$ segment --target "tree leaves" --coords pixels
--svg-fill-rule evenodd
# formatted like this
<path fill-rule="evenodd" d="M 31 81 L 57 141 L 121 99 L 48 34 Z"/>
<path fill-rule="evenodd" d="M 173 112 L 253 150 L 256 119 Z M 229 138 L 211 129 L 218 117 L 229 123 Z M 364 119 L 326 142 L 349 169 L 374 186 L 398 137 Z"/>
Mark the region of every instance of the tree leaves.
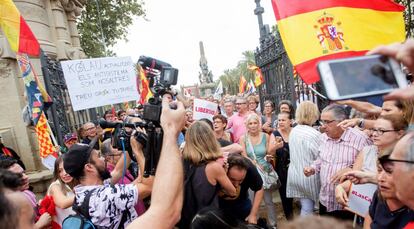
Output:
<path fill-rule="evenodd" d="M 242 53 L 243 57 L 243 59 L 239 61 L 236 67 L 232 69 L 228 69 L 223 72 L 225 73 L 218 78 L 223 82 L 223 87 L 226 88 L 226 93 L 230 94 L 235 95 L 237 94 L 239 90 L 239 86 L 240 76 L 243 75 L 246 79 L 248 83 L 250 80 L 254 81 L 254 72 L 248 69 L 249 64 L 250 65 L 255 65 L 255 61 L 254 52 L 252 51 L 246 51 Z"/>
<path fill-rule="evenodd" d="M 121 39 L 126 40 L 130 25 L 132 25 L 134 18 L 140 16 L 145 17 L 144 3 L 140 0 L 89 0 L 78 22 L 78 28 L 81 40 L 81 46 L 88 57 L 94 57 L 113 56 L 115 55 L 111 48 L 116 44 L 116 42 Z M 107 48 L 106 53 L 103 43 L 105 42 Z M 104 38 L 102 37 L 102 33 L 104 34 Z"/>

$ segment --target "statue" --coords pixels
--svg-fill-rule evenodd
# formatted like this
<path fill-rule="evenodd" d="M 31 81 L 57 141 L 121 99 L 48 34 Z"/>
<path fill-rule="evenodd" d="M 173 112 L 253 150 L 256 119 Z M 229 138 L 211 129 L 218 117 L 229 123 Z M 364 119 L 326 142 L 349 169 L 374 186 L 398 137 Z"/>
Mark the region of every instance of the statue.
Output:
<path fill-rule="evenodd" d="M 201 69 L 201 72 L 199 72 L 199 76 L 200 84 L 206 84 L 213 83 L 213 76 L 212 72 L 208 69 L 207 60 L 205 56 L 203 42 L 201 41 L 199 42 L 200 50 L 200 55 L 201 55 L 199 64 Z"/>

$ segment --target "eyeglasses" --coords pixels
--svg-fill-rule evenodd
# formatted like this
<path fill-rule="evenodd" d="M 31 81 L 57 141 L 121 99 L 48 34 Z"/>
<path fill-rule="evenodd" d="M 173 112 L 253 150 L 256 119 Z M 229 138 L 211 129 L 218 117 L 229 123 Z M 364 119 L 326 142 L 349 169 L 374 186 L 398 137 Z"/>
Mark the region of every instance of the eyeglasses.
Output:
<path fill-rule="evenodd" d="M 247 103 L 245 102 L 243 103 L 234 103 L 237 105 L 242 105 Z"/>
<path fill-rule="evenodd" d="M 378 158 L 379 162 L 383 168 L 385 172 L 392 174 L 394 166 L 394 162 L 401 162 L 405 163 L 414 164 L 414 161 L 405 160 L 391 159 L 387 156 L 383 156 L 385 157 Z"/>
<path fill-rule="evenodd" d="M 391 132 L 400 131 L 398 130 L 385 130 L 372 128 L 370 129 L 372 133 L 372 134 L 377 133 L 378 135 L 382 135 L 387 132 Z"/>
<path fill-rule="evenodd" d="M 320 120 L 321 125 L 327 125 L 335 121 L 338 121 L 336 120 Z"/>

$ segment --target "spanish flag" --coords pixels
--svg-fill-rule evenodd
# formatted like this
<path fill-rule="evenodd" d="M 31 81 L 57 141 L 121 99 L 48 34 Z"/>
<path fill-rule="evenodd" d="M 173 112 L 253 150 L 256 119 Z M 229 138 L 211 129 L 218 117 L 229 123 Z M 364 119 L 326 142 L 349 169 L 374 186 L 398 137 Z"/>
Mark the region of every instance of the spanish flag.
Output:
<path fill-rule="evenodd" d="M 247 83 L 247 82 L 244 76 L 242 75 L 241 74 L 239 85 L 239 93 L 244 93 L 246 89 Z"/>
<path fill-rule="evenodd" d="M 264 80 L 263 75 L 261 70 L 258 66 L 252 65 L 247 67 L 249 68 L 247 69 L 249 69 L 253 71 L 255 71 L 255 73 L 254 86 L 257 87 L 264 83 Z"/>
<path fill-rule="evenodd" d="M 140 79 L 140 86 L 137 88 L 139 88 L 140 96 L 140 102 L 141 104 L 145 104 L 151 96 L 153 96 L 149 86 L 149 82 L 146 76 L 145 70 L 140 66 L 138 64 L 138 68 Z"/>
<path fill-rule="evenodd" d="M 405 40 L 405 26 L 403 16 L 404 7 L 390 0 L 310 0 L 306 1 L 300 0 L 272 0 L 272 4 L 276 18 L 280 34 L 287 53 L 293 65 L 304 81 L 309 84 L 319 81 L 319 77 L 316 68 L 317 63 L 322 60 L 333 59 L 363 55 L 369 50 L 381 44 L 388 44 L 396 42 L 401 42 Z"/>
<path fill-rule="evenodd" d="M 29 27 L 26 22 L 20 14 L 17 8 L 12 0 L 0 0 L 0 26 L 9 42 L 10 46 L 13 51 L 18 52 L 25 53 L 29 55 L 38 56 L 40 50 L 40 46 L 37 40 Z"/>

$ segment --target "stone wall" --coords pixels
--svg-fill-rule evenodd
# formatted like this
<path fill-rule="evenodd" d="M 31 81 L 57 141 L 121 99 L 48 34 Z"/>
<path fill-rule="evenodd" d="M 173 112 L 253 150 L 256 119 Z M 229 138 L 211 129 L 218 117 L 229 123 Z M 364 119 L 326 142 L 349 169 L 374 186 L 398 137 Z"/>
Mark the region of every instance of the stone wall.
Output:
<path fill-rule="evenodd" d="M 25 89 L 15 57 L 15 53 L 11 50 L 6 38 L 0 28 L 0 133 L 6 146 L 13 148 L 21 157 L 27 168 L 28 173 L 31 174 L 32 182 L 39 182 L 38 188 L 37 192 L 42 192 L 44 188 L 44 180 L 51 179 L 50 172 L 44 171 L 45 169 L 41 164 L 38 152 L 37 139 L 33 128 L 26 127 L 22 120 L 21 112 L 26 103 L 24 95 Z M 80 46 L 79 36 L 76 25 L 76 17 L 80 15 L 86 0 L 14 0 L 15 4 L 37 38 L 43 50 L 51 58 L 57 60 L 64 60 L 85 58 L 85 54 Z M 41 81 L 44 82 L 40 65 L 40 59 L 30 58 L 35 70 Z M 36 190 L 38 185 L 34 184 Z"/>

